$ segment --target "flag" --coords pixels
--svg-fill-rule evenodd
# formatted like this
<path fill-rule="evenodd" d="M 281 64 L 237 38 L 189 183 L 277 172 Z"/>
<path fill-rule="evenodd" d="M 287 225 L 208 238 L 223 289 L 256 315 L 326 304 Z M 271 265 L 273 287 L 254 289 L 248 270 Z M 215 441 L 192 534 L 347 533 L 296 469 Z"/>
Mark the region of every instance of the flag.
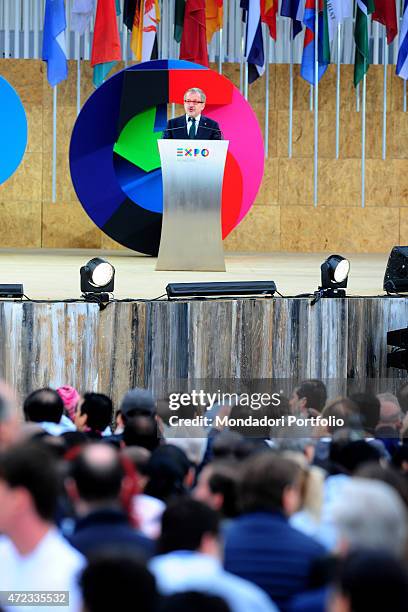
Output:
<path fill-rule="evenodd" d="M 206 31 L 207 41 L 209 44 L 215 32 L 219 31 L 223 26 L 223 0 L 206 0 Z"/>
<path fill-rule="evenodd" d="M 174 29 L 174 38 L 177 42 L 181 41 L 183 29 L 185 10 L 185 0 L 175 0 L 175 6 Z"/>
<path fill-rule="evenodd" d="M 292 30 L 294 39 L 302 30 L 302 26 L 304 11 L 304 2 L 301 0 L 282 0 L 281 11 L 281 15 L 290 18 L 293 22 L 293 26 Z"/>
<path fill-rule="evenodd" d="M 402 21 L 399 39 L 399 47 L 396 70 L 396 74 L 405 80 L 408 80 L 408 0 L 405 0 L 404 3 Z"/>
<path fill-rule="evenodd" d="M 240 5 L 243 10 L 243 18 L 246 23 L 245 56 L 248 66 L 248 82 L 251 83 L 264 73 L 265 67 L 265 61 L 261 23 L 261 11 L 260 0 L 242 0 Z"/>
<path fill-rule="evenodd" d="M 357 5 L 355 25 L 354 36 L 356 45 L 354 73 L 354 85 L 356 86 L 361 81 L 368 70 L 369 64 L 369 50 L 368 27 L 368 15 L 373 13 L 375 9 L 374 0 L 357 0 Z"/>
<path fill-rule="evenodd" d="M 91 64 L 94 68 L 93 81 L 95 87 L 101 85 L 107 75 L 114 66 L 121 58 L 121 49 L 117 21 L 117 10 L 118 6 L 115 0 L 98 0 L 94 31 L 91 58 Z"/>
<path fill-rule="evenodd" d="M 261 0 L 261 21 L 267 24 L 269 29 L 270 36 L 276 41 L 276 17 L 278 9 L 278 0 Z"/>
<path fill-rule="evenodd" d="M 206 23 L 205 0 L 186 0 L 184 22 L 180 51 L 180 59 L 197 63 L 209 67 L 206 32 Z"/>
<path fill-rule="evenodd" d="M 386 27 L 387 43 L 390 44 L 393 40 L 397 34 L 398 30 L 397 24 L 396 5 L 395 0 L 375 0 L 375 10 L 373 14 L 372 19 L 381 23 Z"/>
<path fill-rule="evenodd" d="M 311 84 L 315 86 L 315 4 L 317 4 L 317 0 L 306 0 L 303 22 L 306 27 L 301 68 L 301 76 Z M 323 9 L 322 1 L 319 0 L 319 10 L 318 37 L 318 80 L 319 82 L 327 68 L 328 62 L 324 55 L 324 30 Z"/>
<path fill-rule="evenodd" d="M 134 19 L 136 8 L 136 6 L 140 4 L 141 0 L 124 0 L 123 17 L 123 22 L 126 26 L 129 31 L 132 31 L 133 27 Z"/>
<path fill-rule="evenodd" d="M 353 17 L 353 0 L 325 0 L 327 7 L 327 11 L 329 34 L 329 39 L 330 43 L 334 40 L 337 30 L 338 25 L 342 23 L 345 19 Z"/>
<path fill-rule="evenodd" d="M 160 10 L 158 0 L 141 0 L 140 5 L 136 7 L 131 39 L 131 48 L 137 61 L 149 61 L 155 55 L 157 59 L 157 27 L 160 20 Z"/>
<path fill-rule="evenodd" d="M 65 37 L 66 22 L 64 0 L 46 0 L 43 36 L 42 59 L 47 62 L 47 77 L 51 86 L 54 86 L 67 78 L 68 74 Z"/>
<path fill-rule="evenodd" d="M 95 9 L 95 0 L 73 0 L 72 6 L 71 19 L 71 29 L 76 32 L 82 35 L 88 28 Z"/>

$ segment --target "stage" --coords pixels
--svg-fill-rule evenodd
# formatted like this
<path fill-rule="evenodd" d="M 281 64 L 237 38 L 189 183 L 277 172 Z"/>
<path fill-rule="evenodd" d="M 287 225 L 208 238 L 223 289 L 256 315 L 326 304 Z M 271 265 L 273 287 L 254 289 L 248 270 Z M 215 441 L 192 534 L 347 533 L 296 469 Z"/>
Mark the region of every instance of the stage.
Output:
<path fill-rule="evenodd" d="M 367 297 L 382 295 L 382 282 L 387 256 L 352 256 L 348 299 L 323 299 L 313 305 L 310 298 L 289 297 L 312 291 L 319 285 L 319 268 L 325 256 L 296 254 L 242 255 L 227 256 L 227 273 L 154 272 L 155 259 L 130 254 L 104 253 L 116 269 L 115 299 L 124 301 L 112 302 L 102 311 L 97 304 L 69 300 L 79 298 L 79 269 L 90 257 L 102 254 L 94 251 L 4 252 L 0 253 L 1 283 L 23 283 L 25 294 L 35 301 L 0 301 L 0 374 L 24 395 L 34 388 L 70 384 L 81 390 L 98 390 L 110 394 L 116 403 L 128 388 L 136 385 L 150 387 L 159 398 L 168 393 L 170 381 L 200 381 L 201 386 L 223 384 L 233 380 L 284 380 L 286 389 L 302 378 L 320 378 L 328 381 L 333 393 L 344 392 L 351 381 L 363 387 L 372 379 L 376 390 L 394 390 L 406 371 L 386 369 L 386 331 L 408 326 L 408 299 L 397 297 Z M 272 279 L 285 297 L 171 301 L 154 299 L 163 294 L 169 281 L 251 280 Z"/>

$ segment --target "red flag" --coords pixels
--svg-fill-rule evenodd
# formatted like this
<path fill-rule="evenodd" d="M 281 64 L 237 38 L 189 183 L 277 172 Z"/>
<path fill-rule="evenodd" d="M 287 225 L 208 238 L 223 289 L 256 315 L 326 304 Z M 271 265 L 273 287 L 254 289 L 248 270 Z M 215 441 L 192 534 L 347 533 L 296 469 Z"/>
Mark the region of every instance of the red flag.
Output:
<path fill-rule="evenodd" d="M 209 67 L 206 33 L 206 19 L 205 0 L 186 0 L 183 31 L 180 49 L 180 59 L 197 63 Z"/>
<path fill-rule="evenodd" d="M 261 21 L 267 24 L 269 29 L 270 35 L 276 41 L 276 17 L 278 9 L 278 0 L 261 0 Z"/>
<path fill-rule="evenodd" d="M 375 0 L 375 11 L 372 16 L 373 20 L 377 21 L 386 26 L 387 42 L 389 45 L 392 42 L 396 35 L 398 30 L 397 23 L 396 9 L 396 5 L 395 0 Z"/>
<path fill-rule="evenodd" d="M 115 0 L 98 0 L 94 30 L 91 60 L 92 66 L 121 60 L 121 47 L 118 29 Z"/>

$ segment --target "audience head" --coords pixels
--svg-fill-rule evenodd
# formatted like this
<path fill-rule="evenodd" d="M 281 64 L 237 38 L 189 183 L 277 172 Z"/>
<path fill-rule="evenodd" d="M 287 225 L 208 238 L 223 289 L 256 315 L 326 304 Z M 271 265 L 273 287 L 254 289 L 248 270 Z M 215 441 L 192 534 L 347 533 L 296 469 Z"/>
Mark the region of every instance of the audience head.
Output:
<path fill-rule="evenodd" d="M 387 610 L 394 612 L 403 612 L 407 609 L 408 593 L 408 578 L 405 569 L 394 557 L 382 551 L 372 551 L 360 550 L 352 553 L 344 559 L 339 568 L 335 589 L 328 608 L 329 612 L 383 612 Z"/>
<path fill-rule="evenodd" d="M 82 574 L 80 582 L 85 612 L 101 612 L 105 610 L 119 610 L 123 612 L 130 612 L 136 609 L 142 612 L 157 612 L 158 596 L 155 579 L 141 560 L 122 551 L 113 551 L 91 559 Z"/>
<path fill-rule="evenodd" d="M 345 472 L 352 474 L 357 469 L 365 463 L 372 462 L 376 462 L 378 463 L 381 457 L 380 451 L 374 446 L 364 440 L 339 440 L 331 443 L 329 456 L 332 463 L 342 467 Z"/>
<path fill-rule="evenodd" d="M 75 418 L 76 407 L 80 399 L 80 395 L 77 390 L 73 387 L 67 385 L 58 388 L 57 391 L 62 400 L 67 414 L 73 422 Z"/>
<path fill-rule="evenodd" d="M 23 404 L 23 408 L 26 421 L 36 422 L 39 423 L 43 422 L 60 423 L 64 408 L 63 402 L 56 390 L 46 387 L 34 391 L 28 395 Z"/>
<path fill-rule="evenodd" d="M 204 593 L 189 591 L 177 593 L 165 598 L 160 608 L 160 612 L 231 612 L 231 609 L 224 599 L 215 595 Z"/>
<path fill-rule="evenodd" d="M 106 395 L 99 393 L 90 392 L 84 394 L 83 398 L 78 403 L 75 415 L 75 424 L 79 431 L 89 431 L 100 437 L 105 429 L 109 426 L 112 418 L 113 410 L 112 400 Z"/>
<path fill-rule="evenodd" d="M 385 465 L 381 465 L 380 463 L 365 463 L 355 472 L 355 476 L 366 479 L 370 479 L 384 482 L 391 486 L 400 496 L 406 507 L 408 510 L 408 480 L 401 475 L 396 468 L 389 464 Z"/>
<path fill-rule="evenodd" d="M 238 484 L 237 465 L 234 463 L 213 462 L 205 466 L 198 477 L 198 481 L 193 494 L 194 498 L 204 503 L 220 513 L 223 518 L 234 518 L 238 513 Z"/>
<path fill-rule="evenodd" d="M 203 553 L 217 556 L 219 552 L 219 517 L 216 511 L 199 501 L 187 498 L 182 498 L 170 502 L 162 516 L 162 529 L 158 544 L 158 549 L 161 554 L 182 550 L 198 551 Z"/>
<path fill-rule="evenodd" d="M 59 481 L 56 463 L 52 455 L 38 443 L 29 442 L 22 445 L 15 445 L 0 455 L 0 532 L 13 538 L 13 534 L 20 529 L 22 521 L 27 525 L 27 521 L 53 522 L 59 489 Z"/>
<path fill-rule="evenodd" d="M 181 495 L 185 493 L 187 483 L 192 473 L 190 464 L 187 457 L 183 451 L 177 447 L 172 445 L 161 445 L 152 454 L 150 459 L 146 467 L 146 473 L 149 479 L 145 488 L 145 493 L 153 497 L 166 501 L 175 496 Z"/>
<path fill-rule="evenodd" d="M 124 396 L 121 403 L 119 411 L 124 425 L 128 419 L 137 415 L 154 416 L 156 413 L 156 405 L 152 394 L 149 390 L 136 387 L 128 391 Z"/>
<path fill-rule="evenodd" d="M 367 392 L 359 392 L 351 395 L 349 399 L 357 406 L 357 414 L 359 417 L 361 427 L 369 434 L 373 434 L 378 424 L 380 417 L 380 400 L 374 395 Z"/>
<path fill-rule="evenodd" d="M 344 426 L 347 427 L 349 422 L 350 416 L 357 411 L 357 406 L 348 398 L 343 397 L 339 397 L 327 403 L 323 410 L 322 415 L 323 418 L 328 418 L 332 416 L 336 419 L 342 419 L 344 422 Z M 343 426 L 334 425 L 327 428 L 329 434 L 332 434 L 339 429 L 341 429 Z"/>
<path fill-rule="evenodd" d="M 402 411 L 405 415 L 408 411 L 408 382 L 406 382 L 400 386 L 396 394 Z"/>
<path fill-rule="evenodd" d="M 405 506 L 398 493 L 389 485 L 384 482 L 355 477 L 344 485 L 341 496 L 333 507 L 333 519 L 338 531 L 340 552 L 361 548 L 373 550 L 386 551 L 397 556 L 404 554 L 407 534 L 407 516 Z"/>
<path fill-rule="evenodd" d="M 126 421 L 123 433 L 123 442 L 127 447 L 136 446 L 145 448 L 150 451 L 156 450 L 160 443 L 160 439 L 157 422 L 153 415 L 147 415 L 139 414 L 126 419 Z"/>
<path fill-rule="evenodd" d="M 300 467 L 290 460 L 281 457 L 270 451 L 265 451 L 254 454 L 244 461 L 241 469 L 239 491 L 239 499 L 241 510 L 245 513 L 260 511 L 281 512 L 289 516 L 298 509 L 300 502 L 300 492 L 301 472 Z"/>
<path fill-rule="evenodd" d="M 307 415 L 310 411 L 314 411 L 317 413 L 321 413 L 326 402 L 327 396 L 326 387 L 322 381 L 315 379 L 311 379 L 301 382 L 293 391 L 289 400 L 289 404 L 292 414 L 302 414 Z"/>
<path fill-rule="evenodd" d="M 401 428 L 403 416 L 399 402 L 396 396 L 390 393 L 382 393 L 377 395 L 377 397 L 380 402 L 380 416 L 377 428 L 384 427 L 391 427 L 398 431 Z"/>

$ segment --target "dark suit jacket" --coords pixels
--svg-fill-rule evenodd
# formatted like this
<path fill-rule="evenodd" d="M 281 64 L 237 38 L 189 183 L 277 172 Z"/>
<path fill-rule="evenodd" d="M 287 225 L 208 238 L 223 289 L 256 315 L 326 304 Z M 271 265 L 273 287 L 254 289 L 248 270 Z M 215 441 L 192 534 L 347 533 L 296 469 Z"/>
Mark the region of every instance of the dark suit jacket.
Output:
<path fill-rule="evenodd" d="M 197 133 L 195 139 L 211 140 L 219 140 L 224 139 L 217 122 L 203 115 L 201 115 Z M 163 134 L 163 139 L 189 139 L 187 128 L 186 119 L 185 115 L 168 120 L 167 128 Z"/>

